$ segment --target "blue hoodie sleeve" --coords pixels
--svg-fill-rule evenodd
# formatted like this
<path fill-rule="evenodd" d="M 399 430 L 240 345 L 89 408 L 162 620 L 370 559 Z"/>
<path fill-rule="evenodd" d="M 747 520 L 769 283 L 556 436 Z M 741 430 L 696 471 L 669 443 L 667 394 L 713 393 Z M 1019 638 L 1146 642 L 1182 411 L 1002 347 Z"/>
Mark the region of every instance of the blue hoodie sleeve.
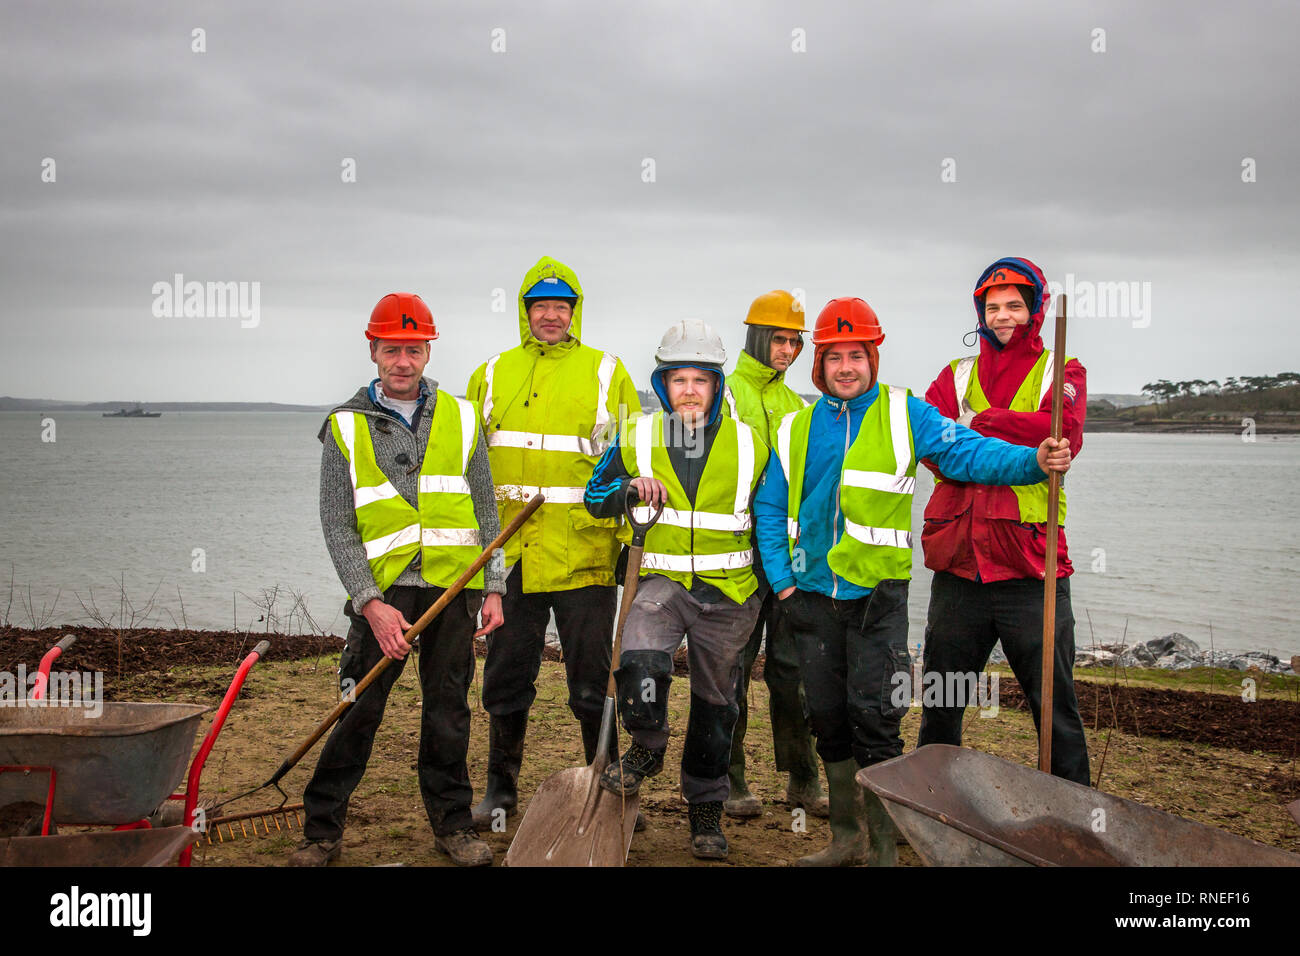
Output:
<path fill-rule="evenodd" d="M 620 434 L 616 436 L 597 464 L 584 492 L 584 504 L 591 515 L 598 518 L 617 517 L 623 513 L 625 488 L 631 479 L 623 463 L 619 444 Z"/>
<path fill-rule="evenodd" d="M 788 485 L 784 468 L 775 449 L 772 448 L 767 466 L 754 498 L 755 532 L 763 570 L 774 592 L 778 592 L 796 584 L 789 553 L 787 535 Z"/>
<path fill-rule="evenodd" d="M 1047 476 L 1038 466 L 1036 458 L 1037 448 L 1011 444 L 995 438 L 985 437 L 943 415 L 923 400 L 909 396 L 908 409 L 916 459 L 930 458 L 948 478 L 958 481 L 990 485 L 1029 485 L 1041 483 Z"/>

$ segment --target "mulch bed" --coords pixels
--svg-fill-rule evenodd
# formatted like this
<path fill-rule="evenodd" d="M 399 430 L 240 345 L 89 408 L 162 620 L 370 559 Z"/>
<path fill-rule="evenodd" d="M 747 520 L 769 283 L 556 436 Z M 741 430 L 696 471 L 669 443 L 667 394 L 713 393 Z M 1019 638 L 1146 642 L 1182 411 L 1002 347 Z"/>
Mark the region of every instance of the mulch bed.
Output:
<path fill-rule="evenodd" d="M 15 673 L 20 662 L 33 674 L 44 652 L 66 634 L 75 634 L 78 642 L 56 662 L 58 670 L 103 671 L 106 695 L 111 698 L 118 673 L 134 677 L 134 693 L 186 686 L 220 698 L 227 683 L 171 675 L 177 666 L 229 665 L 232 669 L 264 636 L 272 642 L 266 660 L 291 660 L 333 655 L 341 648 L 342 639 L 335 636 L 264 634 L 254 632 L 141 629 L 124 630 L 72 627 L 33 630 L 0 626 L 0 670 Z M 1191 691 L 1079 682 L 1077 686 L 1084 726 L 1104 729 L 1117 725 L 1123 733 L 1180 740 L 1246 751 L 1265 751 L 1293 760 L 1300 749 L 1300 702 L 1266 699 L 1245 703 L 1238 696 Z M 1024 695 L 1016 679 L 1003 675 L 999 685 L 999 706 L 1027 710 Z M 688 676 L 684 651 L 677 655 L 675 674 Z M 559 661 L 559 649 L 548 645 L 543 658 Z M 761 680 L 763 658 L 759 657 L 752 679 Z M 486 651 L 484 640 L 475 642 L 479 657 Z"/>
<path fill-rule="evenodd" d="M 1296 757 L 1300 740 L 1300 703 L 1266 698 L 1244 703 L 1238 695 L 1130 686 L 1120 684 L 1080 682 L 1075 683 L 1084 727 L 1102 729 L 1118 726 L 1119 731 L 1133 735 L 1174 739 L 1249 752 L 1264 751 L 1291 759 Z M 1027 711 L 1028 707 L 1023 691 L 1015 678 L 1004 675 L 999 680 L 999 706 Z"/>
<path fill-rule="evenodd" d="M 183 630 L 143 628 L 121 630 L 103 628 L 63 627 L 36 630 L 0 626 L 0 670 L 16 674 L 19 664 L 25 665 L 28 674 L 34 674 L 43 655 L 65 635 L 77 637 L 76 643 L 55 661 L 54 668 L 61 671 L 103 672 L 105 695 L 111 699 L 118 675 L 144 679 L 146 688 L 202 685 L 205 689 L 214 689 L 218 697 L 225 693 L 226 683 L 214 682 L 212 688 L 208 688 L 204 681 L 173 680 L 167 676 L 175 667 L 229 665 L 232 671 L 260 640 L 267 639 L 272 644 L 264 659 L 272 662 L 330 655 L 342 648 L 342 639 L 330 636 L 263 634 L 237 631 L 183 631 Z"/>

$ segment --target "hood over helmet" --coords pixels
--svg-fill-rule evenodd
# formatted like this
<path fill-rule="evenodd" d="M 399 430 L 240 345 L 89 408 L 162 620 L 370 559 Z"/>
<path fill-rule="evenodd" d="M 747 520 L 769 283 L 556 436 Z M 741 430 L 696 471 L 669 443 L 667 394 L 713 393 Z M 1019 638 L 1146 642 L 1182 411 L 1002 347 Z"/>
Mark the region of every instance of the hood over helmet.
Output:
<path fill-rule="evenodd" d="M 557 279 L 567 285 L 576 296 L 572 309 L 572 319 L 568 333 L 575 341 L 581 341 L 581 326 L 584 295 L 576 275 L 567 265 L 547 256 L 543 256 L 526 274 L 521 285 L 518 297 L 518 304 L 521 344 L 526 344 L 531 339 L 538 341 L 532 336 L 528 320 L 525 296 L 534 286 L 545 279 Z M 556 298 L 572 298 L 568 295 L 557 295 Z"/>
<path fill-rule="evenodd" d="M 1035 263 L 1023 257 L 1004 257 L 994 262 L 983 271 L 975 285 L 973 297 L 977 318 L 977 333 L 981 339 L 981 353 L 1028 350 L 1036 353 L 1042 351 L 1041 330 L 1050 294 L 1044 274 Z M 989 288 L 1005 284 L 1027 287 L 1030 318 L 1026 325 L 1017 327 L 1005 346 L 999 342 L 996 335 L 985 325 L 984 310 L 984 298 Z"/>

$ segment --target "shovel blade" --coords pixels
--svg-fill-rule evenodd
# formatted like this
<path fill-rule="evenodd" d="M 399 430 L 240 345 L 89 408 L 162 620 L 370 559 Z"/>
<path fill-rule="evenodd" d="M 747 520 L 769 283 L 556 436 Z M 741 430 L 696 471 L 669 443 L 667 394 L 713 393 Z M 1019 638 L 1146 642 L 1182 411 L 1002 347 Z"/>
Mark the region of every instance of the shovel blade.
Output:
<path fill-rule="evenodd" d="M 624 797 L 598 787 L 596 771 L 591 766 L 560 771 L 548 778 L 531 799 L 506 855 L 506 866 L 621 867 L 625 864 L 633 833 L 638 806 L 637 795 Z"/>

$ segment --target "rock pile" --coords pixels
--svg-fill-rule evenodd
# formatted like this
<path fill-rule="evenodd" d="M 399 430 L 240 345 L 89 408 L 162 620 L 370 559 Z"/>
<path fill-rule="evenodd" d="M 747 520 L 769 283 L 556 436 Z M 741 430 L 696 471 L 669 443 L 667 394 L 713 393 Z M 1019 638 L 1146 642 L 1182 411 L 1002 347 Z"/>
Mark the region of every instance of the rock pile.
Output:
<path fill-rule="evenodd" d="M 1209 666 L 1246 671 L 1253 668 L 1265 673 L 1288 674 L 1296 673 L 1297 657 L 1285 663 L 1276 656 L 1258 651 L 1241 652 L 1233 651 L 1202 651 L 1198 644 L 1180 633 L 1174 633 L 1137 644 L 1100 644 L 1076 648 L 1075 666 L 1138 668 L 1156 668 L 1177 670 Z M 990 662 L 1005 663 L 1005 657 L 999 644 L 994 650 Z"/>

